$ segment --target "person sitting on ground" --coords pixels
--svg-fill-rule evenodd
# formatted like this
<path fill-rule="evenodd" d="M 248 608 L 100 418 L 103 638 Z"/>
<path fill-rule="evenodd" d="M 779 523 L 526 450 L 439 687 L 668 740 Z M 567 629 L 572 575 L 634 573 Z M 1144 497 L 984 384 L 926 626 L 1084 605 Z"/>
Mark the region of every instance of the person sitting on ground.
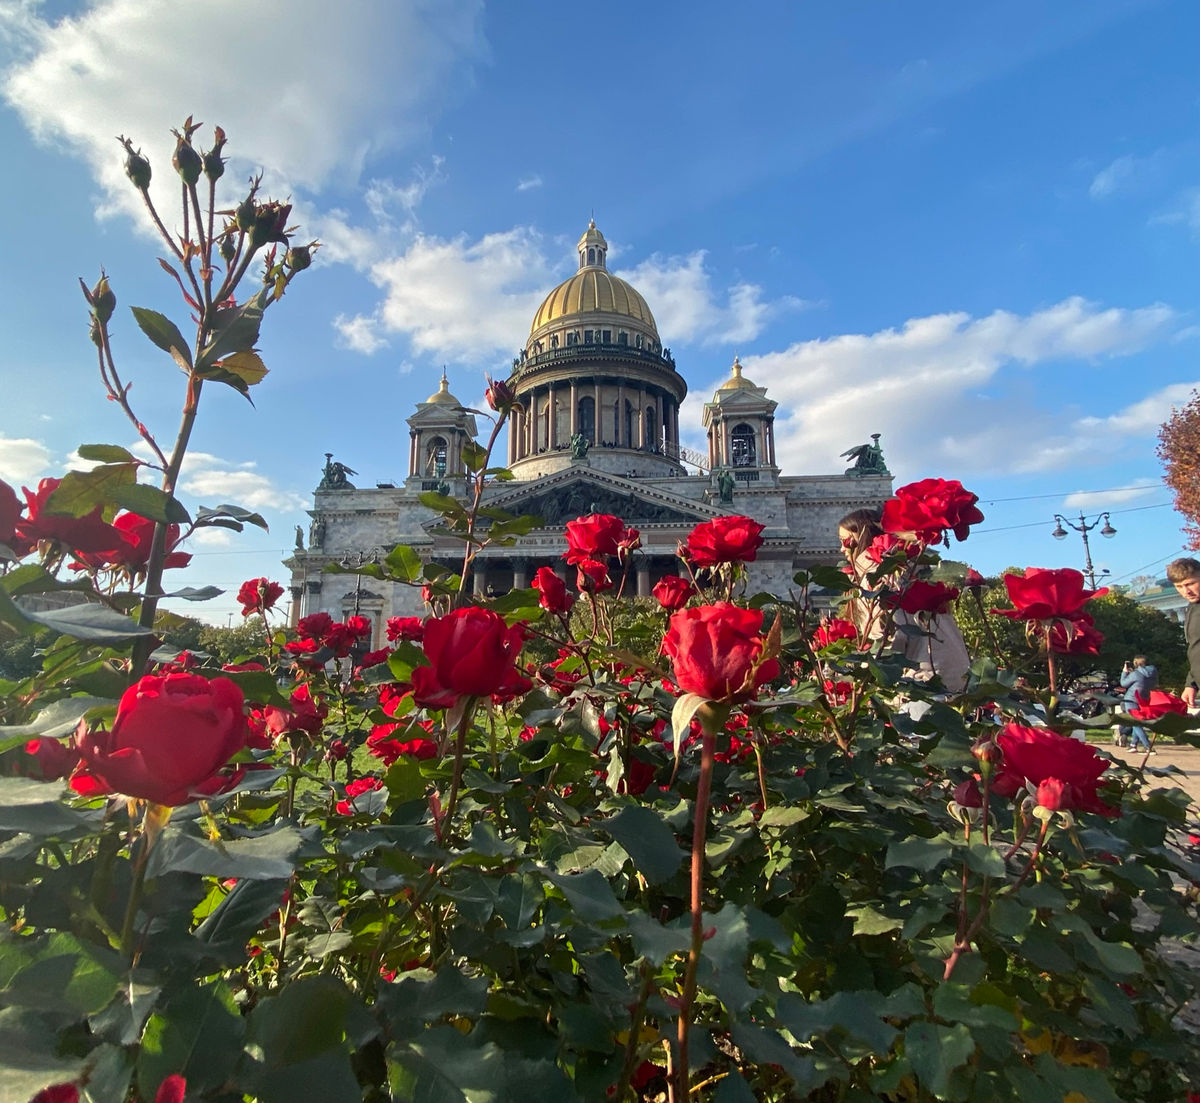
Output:
<path fill-rule="evenodd" d="M 1123 701 L 1127 713 L 1148 702 L 1150 693 L 1158 685 L 1158 673 L 1156 667 L 1149 663 L 1144 655 L 1138 655 L 1130 662 L 1125 662 L 1119 683 L 1125 691 Z M 1131 727 L 1130 749 L 1143 749 L 1149 753 L 1153 752 L 1145 731 L 1139 724 Z"/>
<path fill-rule="evenodd" d="M 960 629 L 951 613 L 936 614 L 929 618 L 927 629 L 919 623 L 917 617 L 900 609 L 893 609 L 890 619 L 896 630 L 892 647 L 921 668 L 916 677 L 927 679 L 937 674 L 949 692 L 958 693 L 965 689 L 970 665 L 970 659 Z M 845 556 L 850 564 L 854 580 L 860 584 L 878 566 L 866 552 L 876 537 L 882 534 L 879 509 L 857 509 L 847 514 L 839 521 L 838 536 Z M 877 603 L 858 597 L 849 602 L 848 616 L 868 640 L 882 639 L 887 630 L 887 620 Z"/>
<path fill-rule="evenodd" d="M 1178 593 L 1189 603 L 1184 618 L 1184 627 L 1189 667 L 1188 679 L 1181 696 L 1190 709 L 1195 707 L 1197 694 L 1200 684 L 1200 561 L 1189 557 L 1175 559 L 1166 568 L 1167 577 L 1174 585 Z"/>

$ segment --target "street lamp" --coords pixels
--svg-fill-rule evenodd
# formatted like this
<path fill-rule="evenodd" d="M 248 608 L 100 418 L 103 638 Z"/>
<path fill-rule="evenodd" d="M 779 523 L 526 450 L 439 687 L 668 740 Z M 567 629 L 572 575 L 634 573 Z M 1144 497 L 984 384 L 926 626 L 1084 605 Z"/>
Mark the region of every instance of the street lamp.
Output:
<path fill-rule="evenodd" d="M 375 547 L 366 552 L 360 551 L 345 554 L 340 561 L 340 565 L 343 569 L 358 571 L 368 563 L 377 564 L 383 553 L 381 548 Z M 357 640 L 351 648 L 351 658 L 352 668 L 360 663 L 364 654 L 369 650 L 369 645 Z M 353 616 L 359 616 L 360 608 L 362 573 L 357 573 L 354 593 Z"/>
<path fill-rule="evenodd" d="M 1103 512 L 1088 522 L 1081 511 L 1078 524 L 1055 513 L 1056 528 L 1051 535 L 1056 539 L 1061 540 L 1066 538 L 1068 534 L 1064 525 L 1081 534 L 1085 553 L 1085 561 L 1084 572 L 1088 577 L 1091 588 L 1096 590 L 1096 573 L 1091 556 L 1088 533 L 1099 526 L 1102 519 L 1104 524 L 1100 529 L 1100 536 L 1110 538 L 1118 532 L 1111 524 L 1109 512 Z"/>

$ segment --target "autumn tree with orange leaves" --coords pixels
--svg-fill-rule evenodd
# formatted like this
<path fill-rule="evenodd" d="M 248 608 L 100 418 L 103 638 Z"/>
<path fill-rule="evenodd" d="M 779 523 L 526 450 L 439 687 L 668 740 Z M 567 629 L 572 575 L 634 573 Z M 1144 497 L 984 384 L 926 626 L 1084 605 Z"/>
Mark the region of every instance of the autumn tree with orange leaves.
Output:
<path fill-rule="evenodd" d="M 1194 391 L 1190 400 L 1185 406 L 1173 410 L 1171 416 L 1160 428 L 1157 452 L 1165 467 L 1164 480 L 1175 494 L 1175 507 L 1185 518 L 1184 531 L 1191 549 L 1200 549 L 1200 394 Z"/>

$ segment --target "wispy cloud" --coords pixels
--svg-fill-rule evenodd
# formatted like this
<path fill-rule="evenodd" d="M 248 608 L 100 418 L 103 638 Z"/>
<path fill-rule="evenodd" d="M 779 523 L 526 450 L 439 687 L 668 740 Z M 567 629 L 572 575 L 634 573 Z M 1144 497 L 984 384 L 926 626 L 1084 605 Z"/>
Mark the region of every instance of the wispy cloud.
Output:
<path fill-rule="evenodd" d="M 387 340 L 379 334 L 379 319 L 361 315 L 350 317 L 340 314 L 335 317 L 333 324 L 339 335 L 338 345 L 366 355 L 371 355 L 388 345 Z"/>
<path fill-rule="evenodd" d="M 0 477 L 11 483 L 28 483 L 37 478 L 46 475 L 51 464 L 52 452 L 41 442 L 31 438 L 14 438 L 0 437 Z"/>
<path fill-rule="evenodd" d="M 1069 509 L 1091 510 L 1120 505 L 1146 498 L 1164 490 L 1162 480 L 1144 479 L 1135 481 L 1123 487 L 1097 491 L 1079 491 L 1068 495 L 1063 499 L 1062 508 Z"/>
<path fill-rule="evenodd" d="M 516 186 L 516 192 L 523 192 L 541 188 L 543 185 L 542 177 L 538 174 L 533 174 L 519 180 Z"/>
<path fill-rule="evenodd" d="M 1107 359 L 1128 355 L 1170 335 L 1178 317 L 1169 307 L 1157 305 L 1136 309 L 1101 308 L 1077 296 L 1026 316 L 999 310 L 983 317 L 952 313 L 910 319 L 899 328 L 800 342 L 778 352 L 742 358 L 746 374 L 781 404 L 776 426 L 777 452 L 784 471 L 829 471 L 839 466 L 838 455 L 871 432 L 881 432 L 889 464 L 900 478 L 940 472 L 1007 474 L 1064 468 L 1082 458 L 1116 455 L 1125 439 L 1153 431 L 1163 410 L 1192 384 L 1178 384 L 1108 416 L 1071 414 L 1054 403 L 1041 403 L 1036 389 L 1020 384 L 1030 370 L 1069 361 L 1093 363 L 1098 374 Z M 712 388 L 695 390 L 680 423 L 699 422 L 699 407 Z"/>

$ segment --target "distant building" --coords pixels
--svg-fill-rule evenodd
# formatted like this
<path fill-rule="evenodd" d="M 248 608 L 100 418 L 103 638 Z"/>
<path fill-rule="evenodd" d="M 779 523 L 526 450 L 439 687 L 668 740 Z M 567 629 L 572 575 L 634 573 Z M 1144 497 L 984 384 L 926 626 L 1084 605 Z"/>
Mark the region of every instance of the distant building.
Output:
<path fill-rule="evenodd" d="M 1145 605 L 1159 610 L 1171 619 L 1182 625 L 1188 602 L 1180 596 L 1171 582 L 1165 578 L 1156 579 L 1150 576 L 1139 576 L 1132 579 L 1125 591 L 1131 599 L 1141 605 Z"/>
<path fill-rule="evenodd" d="M 471 587 L 476 594 L 497 594 L 529 585 L 538 567 L 551 565 L 573 586 L 575 573 L 563 564 L 565 522 L 590 512 L 613 513 L 641 531 L 642 547 L 634 558 L 635 593 L 647 596 L 660 577 L 681 572 L 675 549 L 697 523 L 725 514 L 745 514 L 765 525 L 763 546 L 750 569 L 749 589 L 787 593 L 800 566 L 841 562 L 835 526 L 852 509 L 877 505 L 891 495 L 891 482 L 877 449 L 850 474 L 782 475 L 776 460 L 775 401 L 745 376 L 735 355 L 730 376 L 703 407 L 707 451 L 698 455 L 680 446 L 679 410 L 688 388 L 668 348 L 663 348 L 651 309 L 640 293 L 606 268 L 607 242 L 592 222 L 578 243 L 578 270 L 548 294 L 534 316 L 527 339 L 514 363 L 512 382 L 522 407 L 509 422 L 507 450 L 491 462 L 509 467 L 516 479 L 489 483 L 485 505 L 540 517 L 544 524 L 509 547 L 485 548 L 475 562 Z M 329 564 L 356 560 L 401 543 L 457 572 L 462 566 L 463 544 L 437 532 L 440 519 L 418 501 L 421 491 L 438 490 L 463 501 L 468 490 L 461 447 L 479 437 L 476 416 L 450 393 L 444 371 L 440 385 L 409 417 L 408 475 L 403 485 L 358 489 L 345 478 L 350 469 L 328 462 L 321 487 L 315 490 L 307 548 L 298 532 L 296 552 L 284 564 L 291 569 L 292 618 L 323 610 L 339 620 L 357 609 L 374 620 L 377 646 L 385 617 L 424 612 L 418 588 L 322 571 Z"/>

